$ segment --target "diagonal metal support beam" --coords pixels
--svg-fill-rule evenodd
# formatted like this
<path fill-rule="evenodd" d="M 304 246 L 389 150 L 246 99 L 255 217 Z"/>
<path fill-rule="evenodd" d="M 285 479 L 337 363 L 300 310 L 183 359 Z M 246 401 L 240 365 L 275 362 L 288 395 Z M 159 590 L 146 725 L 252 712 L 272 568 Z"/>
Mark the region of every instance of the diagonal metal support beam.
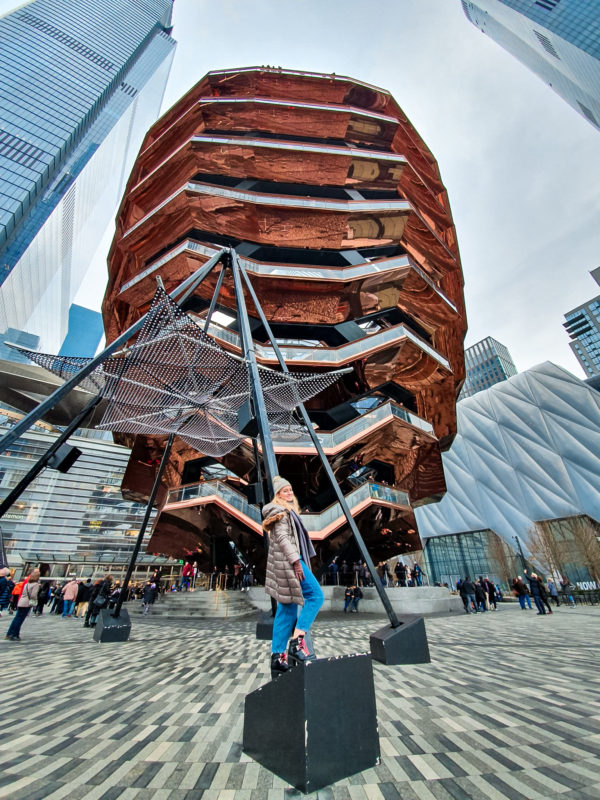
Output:
<path fill-rule="evenodd" d="M 160 464 L 157 470 L 152 488 L 146 507 L 145 513 L 138 534 L 123 583 L 112 616 L 118 618 L 120 614 L 123 603 L 127 597 L 129 584 L 148 524 L 161 479 L 168 462 L 175 437 L 175 434 L 171 434 L 168 439 L 162 456 Z"/>
<path fill-rule="evenodd" d="M 298 407 L 305 425 L 316 449 L 335 494 L 357 543 L 363 559 L 366 563 L 377 591 L 393 628 L 399 627 L 400 623 L 378 575 L 363 538 L 356 524 L 326 456 L 303 403 L 299 403 Z M 275 353 L 283 373 L 290 373 L 282 355 L 253 287 L 243 266 L 239 265 L 235 252 L 232 252 L 232 257 L 243 277 L 249 292 Z"/>
<path fill-rule="evenodd" d="M 80 426 L 84 419 L 95 410 L 102 399 L 100 394 L 92 399 L 76 416 L 55 441 L 4 499 L 0 505 L 0 519 L 4 515 L 38 475 L 45 468 L 52 457 L 58 450 Z"/>
<path fill-rule="evenodd" d="M 122 346 L 143 327 L 146 316 L 145 314 L 73 376 L 51 394 L 0 439 L 0 454 L 7 449 L 39 419 L 101 364 Z M 186 279 L 168 295 L 180 304 L 184 302 L 187 298 L 218 263 L 226 251 L 222 249 L 192 275 Z"/>
<path fill-rule="evenodd" d="M 278 473 L 278 469 L 259 373 L 241 277 L 243 271 L 239 264 L 235 251 L 231 251 L 231 264 L 233 276 L 240 331 L 244 357 L 247 361 L 250 377 L 252 402 L 258 425 L 259 434 L 261 441 L 263 459 L 269 491 L 273 496 L 273 479 Z"/>

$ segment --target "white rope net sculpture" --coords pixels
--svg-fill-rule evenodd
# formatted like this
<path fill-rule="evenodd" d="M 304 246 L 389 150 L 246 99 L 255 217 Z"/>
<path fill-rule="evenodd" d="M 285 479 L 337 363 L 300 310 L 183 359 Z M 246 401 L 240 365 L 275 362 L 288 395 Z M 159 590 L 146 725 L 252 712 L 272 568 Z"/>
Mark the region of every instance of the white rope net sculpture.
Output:
<path fill-rule="evenodd" d="M 81 388 L 108 399 L 108 405 L 98 428 L 123 433 L 153 435 L 175 434 L 199 452 L 216 457 L 222 456 L 234 449 L 246 437 L 238 431 L 238 412 L 251 395 L 249 369 L 245 360 L 227 352 L 182 311 L 162 288 L 158 288 L 138 337 L 133 344 L 105 361 L 80 383 Z M 339 379 L 344 370 L 318 374 L 302 373 L 287 374 L 259 366 L 259 376 L 270 428 L 280 438 L 294 439 L 307 436 L 306 430 L 295 422 L 293 411 L 299 404 L 319 393 Z M 69 379 L 92 359 L 51 355 L 18 348 L 31 360 L 62 378 Z"/>

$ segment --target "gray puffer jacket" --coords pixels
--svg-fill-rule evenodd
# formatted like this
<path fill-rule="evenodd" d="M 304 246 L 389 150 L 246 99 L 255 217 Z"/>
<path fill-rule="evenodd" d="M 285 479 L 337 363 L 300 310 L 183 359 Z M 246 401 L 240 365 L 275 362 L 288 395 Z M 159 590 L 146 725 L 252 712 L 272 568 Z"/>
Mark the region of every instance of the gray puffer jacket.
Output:
<path fill-rule="evenodd" d="M 263 508 L 263 530 L 268 537 L 269 545 L 269 550 L 267 562 L 265 588 L 267 593 L 279 603 L 287 604 L 292 603 L 303 605 L 304 601 L 300 584 L 294 573 L 293 564 L 300 559 L 300 549 L 295 527 L 288 510 L 272 501 Z"/>

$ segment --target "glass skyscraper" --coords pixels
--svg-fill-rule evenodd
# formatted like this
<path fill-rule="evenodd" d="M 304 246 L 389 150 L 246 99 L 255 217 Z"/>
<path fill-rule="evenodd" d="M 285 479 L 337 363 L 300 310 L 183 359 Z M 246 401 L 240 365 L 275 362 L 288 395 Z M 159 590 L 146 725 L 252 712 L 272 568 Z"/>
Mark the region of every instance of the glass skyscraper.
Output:
<path fill-rule="evenodd" d="M 571 339 L 570 346 L 574 354 L 585 372 L 587 377 L 600 376 L 600 294 L 586 303 L 566 313 L 564 325 Z M 600 267 L 590 272 L 596 281 L 600 285 Z"/>
<path fill-rule="evenodd" d="M 600 129 L 600 0 L 476 0 L 472 2 L 461 0 L 465 14 L 472 23 L 527 66 L 547 83 L 577 111 L 596 127 Z"/>
<path fill-rule="evenodd" d="M 68 310 L 99 244 L 114 215 L 132 163 L 147 127 L 157 118 L 176 44 L 170 34 L 172 0 L 34 0 L 0 19 L 0 301 L 0 339 L 8 339 L 7 330 L 39 337 L 39 349 L 57 352 L 65 336 L 68 322 Z"/>
<path fill-rule="evenodd" d="M 517 374 L 517 370 L 506 346 L 491 337 L 488 337 L 465 350 L 466 378 L 459 399 L 461 400 Z"/>
<path fill-rule="evenodd" d="M 117 577 L 121 577 L 128 562 L 145 512 L 145 505 L 122 498 L 120 486 L 131 450 L 112 442 L 78 435 L 71 438 L 68 443 L 83 451 L 66 475 L 50 467 L 43 470 L 1 519 L 2 535 L 9 564 L 20 572 L 26 566 L 42 566 L 43 574 L 60 576 L 73 573 L 88 575 L 111 571 Z M 41 420 L 0 456 L 0 500 L 4 499 L 53 442 L 59 431 Z M 164 573 L 168 576 L 172 568 L 179 572 L 179 566 L 165 558 L 143 554 L 138 561 L 137 575 L 162 564 Z M 0 434 L 4 434 L 22 415 L 0 406 Z"/>

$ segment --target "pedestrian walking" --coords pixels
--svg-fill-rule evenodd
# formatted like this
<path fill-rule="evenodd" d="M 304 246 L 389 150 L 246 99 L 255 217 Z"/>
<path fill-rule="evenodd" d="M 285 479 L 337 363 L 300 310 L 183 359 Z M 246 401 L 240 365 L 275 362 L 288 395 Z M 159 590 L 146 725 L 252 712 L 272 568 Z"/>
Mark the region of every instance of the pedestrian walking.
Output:
<path fill-rule="evenodd" d="M 79 584 L 75 603 L 74 616 L 77 618 L 84 618 L 87 612 L 92 590 L 92 581 L 89 577 L 86 582 L 81 581 Z"/>
<path fill-rule="evenodd" d="M 527 589 L 520 575 L 514 579 L 512 583 L 512 587 L 514 595 L 518 598 L 520 604 L 521 610 L 526 610 L 526 604 L 527 602 L 531 610 L 531 604 L 527 590 Z"/>
<path fill-rule="evenodd" d="M 5 639 L 12 641 L 19 641 L 21 628 L 31 609 L 37 605 L 37 599 L 40 587 L 39 579 L 40 575 L 39 569 L 34 569 L 30 574 L 27 580 L 23 582 L 22 592 L 17 601 L 17 605 L 16 612 L 6 634 Z"/>
<path fill-rule="evenodd" d="M 487 610 L 486 603 L 487 597 L 487 593 L 483 584 L 481 580 L 478 580 L 475 585 L 475 595 L 477 607 L 477 610 L 484 614 Z"/>
<path fill-rule="evenodd" d="M 469 575 L 466 575 L 464 580 L 462 583 L 462 590 L 466 598 L 466 613 L 477 613 L 476 588 Z"/>
<path fill-rule="evenodd" d="M 46 581 L 41 584 L 38 594 L 37 604 L 32 613 L 33 616 L 40 616 L 43 614 L 43 610 L 50 597 L 51 587 L 49 583 Z"/>
<path fill-rule="evenodd" d="M 547 591 L 549 596 L 553 601 L 558 608 L 560 605 L 558 590 L 556 584 L 552 578 L 548 578 L 547 585 Z"/>
<path fill-rule="evenodd" d="M 97 621 L 97 617 L 101 609 L 108 607 L 111 594 L 112 579 L 112 575 L 106 574 L 103 580 L 98 581 L 93 589 L 88 612 L 90 616 L 86 618 L 84 627 L 95 627 Z"/>
<path fill-rule="evenodd" d="M 490 611 L 493 607 L 493 611 L 497 610 L 496 587 L 492 581 L 487 576 L 484 580 L 484 588 L 486 589 L 488 601 L 488 608 Z"/>
<path fill-rule="evenodd" d="M 158 594 L 157 588 L 155 584 L 149 581 L 145 585 L 142 598 L 142 612 L 144 615 L 148 613 L 150 607 L 155 601 Z"/>
<path fill-rule="evenodd" d="M 402 587 L 406 587 L 406 582 L 407 570 L 406 566 L 402 561 L 398 560 L 395 566 L 394 571 L 396 578 L 396 585 Z"/>
<path fill-rule="evenodd" d="M 538 615 L 545 615 L 546 613 L 542 599 L 541 588 L 542 585 L 536 573 L 529 575 L 527 569 L 524 569 L 524 573 L 525 577 L 529 583 L 530 588 L 533 599 L 536 606 Z"/>
<path fill-rule="evenodd" d="M 560 582 L 562 591 L 565 597 L 568 599 L 570 607 L 575 608 L 575 601 L 572 593 L 573 591 L 573 587 L 568 577 L 564 576 L 563 577 Z"/>
<path fill-rule="evenodd" d="M 6 567 L 0 570 L 0 618 L 5 610 L 8 609 L 12 592 L 15 584 L 12 580 L 11 574 L 9 568 Z"/>
<path fill-rule="evenodd" d="M 62 618 L 72 618 L 76 599 L 77 597 L 79 586 L 79 582 L 73 577 L 63 588 L 61 594 L 62 594 L 63 604 Z"/>

